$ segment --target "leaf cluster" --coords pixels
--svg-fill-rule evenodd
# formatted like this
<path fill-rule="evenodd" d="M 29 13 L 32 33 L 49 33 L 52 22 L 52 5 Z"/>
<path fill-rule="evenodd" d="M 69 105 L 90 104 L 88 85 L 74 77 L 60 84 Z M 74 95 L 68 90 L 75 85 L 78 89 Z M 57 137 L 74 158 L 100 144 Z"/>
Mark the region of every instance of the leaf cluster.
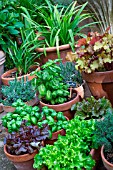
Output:
<path fill-rule="evenodd" d="M 92 96 L 91 97 L 84 99 L 83 100 L 83 101 L 77 103 L 72 106 L 71 109 L 73 111 L 75 111 L 75 116 L 80 116 L 82 120 L 83 119 L 89 119 L 93 118 L 94 119 L 98 119 L 102 118 L 106 115 L 110 113 L 112 113 L 113 110 L 110 102 L 107 98 L 106 100 L 105 97 L 101 98 L 97 100 Z"/>
<path fill-rule="evenodd" d="M 82 121 L 77 117 L 70 121 L 69 122 L 68 126 L 67 124 L 66 132 L 66 136 L 59 136 L 57 141 L 53 144 L 55 145 L 47 145 L 38 152 L 40 153 L 36 155 L 34 159 L 34 163 L 33 167 L 39 169 L 41 169 L 42 166 L 45 165 L 49 168 L 48 169 L 56 170 L 65 169 L 69 170 L 70 169 L 74 169 L 81 170 L 83 167 L 88 170 L 91 170 L 95 163 L 94 161 L 89 154 L 91 147 L 92 141 L 94 140 L 93 135 L 92 135 L 95 128 L 95 121 L 93 120 L 87 120 L 89 121 L 82 120 Z"/>
<path fill-rule="evenodd" d="M 34 85 L 39 92 L 39 97 L 40 95 L 41 100 L 45 101 L 51 104 L 58 104 L 66 102 L 68 98 L 69 93 L 68 89 L 68 85 L 63 82 L 63 79 L 61 74 L 61 70 L 59 66 L 56 63 L 60 61 L 61 60 L 58 59 L 54 60 L 50 60 L 40 68 L 42 69 L 38 71 L 34 71 L 34 73 L 33 74 L 37 77 L 34 80 Z"/>
<path fill-rule="evenodd" d="M 76 69 L 82 71 L 86 72 L 87 73 L 91 73 L 95 71 L 103 71 L 113 69 L 106 66 L 106 63 L 111 63 L 113 60 L 113 46 L 112 48 L 113 40 L 113 35 L 108 33 L 108 28 L 105 33 L 102 35 L 96 32 L 94 33 L 92 32 L 88 34 L 87 38 L 83 38 L 78 41 L 76 52 L 67 56 L 67 60 L 68 59 L 72 61 L 75 60 L 76 62 Z"/>
<path fill-rule="evenodd" d="M 49 135 L 48 130 L 48 126 L 46 126 L 41 129 L 40 129 L 36 126 L 25 126 L 24 121 L 20 128 L 18 132 L 19 133 L 13 132 L 12 133 L 7 135 L 5 138 L 5 142 L 7 149 L 8 153 L 10 153 L 12 155 L 21 155 L 25 154 L 30 153 L 30 154 L 34 152 L 34 149 L 38 149 L 38 150 L 42 147 L 43 147 L 42 141 L 46 139 Z"/>
<path fill-rule="evenodd" d="M 64 83 L 69 84 L 69 86 L 73 87 L 77 87 L 80 86 L 83 82 L 83 80 L 80 72 L 79 71 L 75 69 L 75 64 L 73 62 L 69 62 L 63 63 L 61 61 L 59 65 L 61 69 L 61 73 Z"/>
<path fill-rule="evenodd" d="M 1 100 L 2 103 L 7 106 L 11 106 L 13 102 L 15 102 L 19 99 L 20 99 L 24 102 L 26 102 L 34 98 L 35 98 L 35 94 L 36 92 L 33 88 L 32 83 L 31 85 L 31 81 L 26 80 L 26 82 L 24 82 L 24 78 L 22 78 L 21 81 L 18 81 L 16 78 L 14 81 L 10 81 L 9 84 L 9 86 L 2 86 L 1 91 L 5 100 Z"/>
<path fill-rule="evenodd" d="M 95 125 L 95 129 L 94 133 L 96 140 L 93 144 L 95 148 L 96 146 L 97 148 L 102 146 L 103 144 L 105 147 L 105 151 L 108 152 L 110 151 L 111 153 L 113 150 L 113 110 L 111 114 L 107 114 L 104 118 L 104 119 L 100 121 L 96 121 Z"/>

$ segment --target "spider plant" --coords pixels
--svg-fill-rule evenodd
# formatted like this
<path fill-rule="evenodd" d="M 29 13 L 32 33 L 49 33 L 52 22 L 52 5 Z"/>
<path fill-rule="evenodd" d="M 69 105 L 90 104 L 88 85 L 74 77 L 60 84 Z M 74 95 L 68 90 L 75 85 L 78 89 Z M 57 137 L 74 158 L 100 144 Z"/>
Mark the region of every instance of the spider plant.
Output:
<path fill-rule="evenodd" d="M 91 26 L 95 22 L 79 26 L 80 23 L 86 19 L 91 17 L 92 16 L 88 13 L 83 12 L 87 4 L 87 2 L 82 5 L 76 6 L 76 2 L 72 2 L 67 8 L 67 9 L 58 5 L 53 5 L 49 0 L 45 0 L 47 4 L 47 6 L 44 6 L 42 11 L 41 9 L 39 13 L 39 14 L 43 19 L 45 23 L 43 25 L 38 23 L 34 21 L 25 14 L 23 14 L 24 17 L 28 19 L 30 23 L 34 26 L 35 30 L 38 30 L 44 38 L 44 43 L 43 47 L 47 47 L 46 46 L 50 47 L 57 46 L 65 44 L 70 44 L 72 48 L 73 49 L 75 42 L 74 38 L 76 37 L 74 36 L 84 36 L 82 37 L 86 36 L 80 32 L 83 28 Z"/>

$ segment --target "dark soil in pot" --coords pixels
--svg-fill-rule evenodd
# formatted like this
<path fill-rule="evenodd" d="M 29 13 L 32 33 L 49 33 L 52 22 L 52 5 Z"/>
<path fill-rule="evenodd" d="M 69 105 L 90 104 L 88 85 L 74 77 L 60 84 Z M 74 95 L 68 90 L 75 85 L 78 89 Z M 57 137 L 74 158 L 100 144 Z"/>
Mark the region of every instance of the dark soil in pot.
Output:
<path fill-rule="evenodd" d="M 104 152 L 104 155 L 108 162 L 111 162 L 109 163 L 113 164 L 113 152 Z"/>

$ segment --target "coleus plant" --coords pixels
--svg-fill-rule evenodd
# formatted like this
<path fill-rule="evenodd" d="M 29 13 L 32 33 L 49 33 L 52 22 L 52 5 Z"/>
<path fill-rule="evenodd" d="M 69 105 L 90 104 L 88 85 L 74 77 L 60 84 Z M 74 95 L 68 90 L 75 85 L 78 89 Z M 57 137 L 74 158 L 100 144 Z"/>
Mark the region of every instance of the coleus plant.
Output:
<path fill-rule="evenodd" d="M 94 119 L 98 119 L 103 117 L 107 114 L 112 113 L 113 109 L 112 108 L 110 101 L 104 97 L 97 100 L 92 96 L 91 97 L 84 99 L 83 100 L 83 101 L 77 103 L 72 106 L 71 109 L 73 111 L 75 111 L 75 116 L 80 116 L 81 119 L 89 119 L 93 118 Z"/>
<path fill-rule="evenodd" d="M 106 71 L 111 69 L 112 71 L 112 67 L 108 67 L 107 63 L 111 63 L 113 60 L 113 40 L 113 35 L 108 33 L 109 29 L 109 27 L 102 36 L 100 34 L 96 32 L 92 32 L 88 34 L 87 38 L 83 38 L 78 40 L 78 42 L 76 46 L 76 52 L 74 53 L 68 53 L 67 57 L 66 55 L 67 60 L 74 61 L 75 59 L 76 63 L 76 69 L 82 71 L 86 72 L 87 73 L 91 73 L 95 71 Z"/>
<path fill-rule="evenodd" d="M 43 144 L 42 141 L 46 139 L 49 135 L 48 128 L 48 126 L 46 126 L 40 129 L 36 126 L 25 126 L 25 121 L 24 121 L 21 126 L 18 132 L 17 134 L 17 132 L 13 132 L 10 134 L 9 134 L 5 137 L 4 144 L 6 144 L 7 150 L 7 152 L 13 155 L 21 155 L 25 154 L 30 153 L 30 154 L 34 152 L 34 149 L 38 149 L 39 150 L 42 146 L 43 148 Z"/>
<path fill-rule="evenodd" d="M 46 147 L 40 149 L 39 153 L 35 156 L 34 160 L 34 164 L 33 167 L 39 169 L 41 169 L 43 165 L 45 165 L 49 168 L 47 169 L 56 170 L 67 169 L 67 170 L 71 169 L 75 169 L 80 170 L 83 168 L 87 169 L 88 170 L 92 170 L 92 168 L 95 164 L 95 162 L 89 154 L 92 144 L 96 138 L 93 137 L 93 132 L 95 129 L 95 120 L 91 119 L 93 120 L 84 121 L 86 120 L 80 120 L 79 117 L 75 117 L 74 119 L 69 121 L 69 123 L 66 128 L 66 136 L 59 136 L 57 141 L 53 144 L 55 145 L 46 145 Z"/>
<path fill-rule="evenodd" d="M 60 68 L 56 63 L 62 60 L 58 59 L 55 59 L 57 60 L 50 60 L 43 65 L 39 71 L 34 71 L 34 73 L 33 74 L 37 77 L 34 80 L 34 85 L 36 88 L 38 90 L 40 99 L 45 102 L 53 105 L 56 104 L 61 104 L 67 101 L 69 97 L 68 98 L 69 94 L 68 88 L 69 86 L 63 82 L 63 79 L 60 73 L 61 69 Z"/>

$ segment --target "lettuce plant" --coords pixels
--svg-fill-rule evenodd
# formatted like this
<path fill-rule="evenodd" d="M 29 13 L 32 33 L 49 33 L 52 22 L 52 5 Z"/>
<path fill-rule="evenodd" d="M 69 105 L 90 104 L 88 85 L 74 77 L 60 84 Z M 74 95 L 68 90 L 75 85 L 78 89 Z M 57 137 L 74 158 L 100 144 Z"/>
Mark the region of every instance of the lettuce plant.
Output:
<path fill-rule="evenodd" d="M 76 168 L 77 170 L 81 170 L 83 167 L 88 170 L 92 170 L 92 168 L 95 164 L 95 162 L 89 154 L 90 150 L 92 146 L 92 141 L 93 143 L 95 139 L 96 140 L 93 136 L 93 132 L 95 129 L 95 121 L 93 120 L 89 120 L 87 121 L 83 120 L 81 121 L 78 116 L 72 120 L 69 123 L 66 128 L 66 136 L 59 136 L 57 141 L 53 144 L 55 145 L 46 145 L 46 147 L 42 148 L 41 149 L 34 159 L 34 168 L 41 169 L 42 166 L 45 165 L 49 168 L 47 169 L 56 170 L 67 169 L 67 170 Z"/>
<path fill-rule="evenodd" d="M 103 71 L 112 70 L 112 68 L 109 64 L 109 67 L 107 63 L 111 63 L 113 60 L 113 45 L 112 47 L 113 41 L 113 35 L 108 33 L 109 27 L 102 36 L 100 34 L 96 32 L 94 33 L 92 32 L 88 34 L 87 38 L 83 38 L 79 40 L 76 46 L 76 48 L 77 48 L 75 53 L 72 53 L 68 54 L 66 58 L 71 61 L 76 61 L 76 69 L 82 71 L 86 72 L 87 73 L 91 73 L 95 71 Z"/>
<path fill-rule="evenodd" d="M 94 119 L 98 119 L 103 117 L 107 114 L 112 113 L 113 110 L 111 104 L 109 100 L 104 98 L 104 97 L 97 100 L 92 96 L 88 98 L 83 100 L 83 101 L 77 103 L 72 106 L 71 109 L 73 111 L 75 111 L 75 116 L 80 116 L 82 120 L 83 119 L 89 119 L 93 118 Z"/>

